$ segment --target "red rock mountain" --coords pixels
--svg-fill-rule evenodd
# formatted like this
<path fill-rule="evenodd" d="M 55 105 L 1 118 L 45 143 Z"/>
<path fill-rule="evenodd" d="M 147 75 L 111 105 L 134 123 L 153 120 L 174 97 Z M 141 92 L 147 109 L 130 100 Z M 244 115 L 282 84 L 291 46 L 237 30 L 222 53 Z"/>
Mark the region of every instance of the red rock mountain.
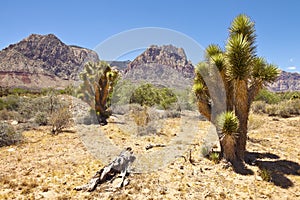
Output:
<path fill-rule="evenodd" d="M 91 50 L 75 46 L 70 46 L 65 44 L 52 34 L 44 35 L 33 34 L 18 43 L 9 46 L 1 51 L 0 52 L 0 86 L 5 87 L 41 88 L 48 87 L 64 87 L 70 84 L 71 80 L 76 80 L 79 72 L 84 62 L 89 61 L 95 61 L 99 60 L 97 53 Z"/>
<path fill-rule="evenodd" d="M 193 78 L 194 76 L 194 68 L 191 62 L 187 60 L 187 57 L 183 48 L 178 48 L 172 45 L 165 45 L 161 46 L 153 45 L 148 48 L 140 55 L 133 60 L 133 61 L 128 64 L 128 69 L 124 72 L 126 73 L 131 70 L 138 67 L 147 65 L 152 66 L 156 65 L 163 66 L 173 69 L 177 71 L 182 74 L 185 78 Z"/>

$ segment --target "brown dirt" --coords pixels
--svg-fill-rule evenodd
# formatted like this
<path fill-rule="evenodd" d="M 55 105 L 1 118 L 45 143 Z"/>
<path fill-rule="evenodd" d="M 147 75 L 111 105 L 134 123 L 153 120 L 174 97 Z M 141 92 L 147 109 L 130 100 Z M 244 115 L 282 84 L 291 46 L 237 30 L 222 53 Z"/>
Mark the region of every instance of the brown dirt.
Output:
<path fill-rule="evenodd" d="M 199 133 L 188 147 L 183 157 L 178 157 L 165 167 L 155 172 L 140 174 L 132 174 L 128 177 L 130 181 L 128 186 L 113 191 L 105 184 L 100 186 L 92 193 L 72 190 L 74 187 L 86 183 L 96 171 L 107 163 L 94 158 L 87 150 L 78 134 L 74 131 L 65 132 L 55 136 L 48 134 L 49 127 L 41 127 L 37 130 L 28 131 L 23 133 L 26 141 L 21 144 L 0 148 L 1 159 L 0 166 L 0 199 L 292 199 L 300 199 L 300 152 L 297 147 L 300 143 L 299 131 L 300 125 L 300 117 L 284 119 L 265 116 L 252 115 L 247 148 L 249 152 L 246 166 L 251 175 L 244 175 L 234 172 L 232 168 L 223 162 L 216 164 L 209 160 L 200 156 L 205 132 L 209 126 L 208 122 L 199 121 Z M 161 130 L 161 134 L 150 135 L 136 138 L 130 136 L 128 132 L 123 132 L 121 128 L 114 123 L 111 123 L 103 129 L 108 138 L 118 146 L 122 147 L 132 146 L 136 152 L 142 153 L 146 144 L 166 143 L 176 134 L 171 130 L 178 119 L 174 119 L 174 123 L 166 123 L 165 130 Z M 263 169 L 268 172 L 271 178 L 270 182 L 263 181 L 259 173 Z M 190 150 L 193 163 L 189 163 L 189 154 Z M 148 151 L 158 151 L 156 147 Z"/>

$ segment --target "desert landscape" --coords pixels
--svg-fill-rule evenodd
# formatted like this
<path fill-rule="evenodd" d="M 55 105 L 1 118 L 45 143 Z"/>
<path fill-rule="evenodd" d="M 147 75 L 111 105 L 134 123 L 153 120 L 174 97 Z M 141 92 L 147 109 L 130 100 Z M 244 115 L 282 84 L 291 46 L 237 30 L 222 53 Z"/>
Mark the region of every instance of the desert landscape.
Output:
<path fill-rule="evenodd" d="M 4 46 L 1 35 L 0 71 L 0 200 L 32 200 L 39 199 L 60 200 L 75 199 L 131 200 L 200 199 L 291 200 L 300 199 L 300 131 L 300 75 L 297 66 L 297 51 L 294 47 L 295 42 L 292 38 L 294 31 L 284 32 L 270 27 L 277 16 L 258 15 L 256 10 L 239 2 L 228 7 L 220 5 L 226 12 L 215 11 L 216 17 L 207 17 L 212 15 L 210 2 L 195 6 L 160 2 L 159 6 L 153 1 L 132 6 L 129 2 L 120 2 L 112 8 L 103 2 L 88 7 L 73 2 L 69 6 L 64 0 L 62 7 L 57 4 L 43 6 L 34 4 L 33 14 L 36 28 L 48 26 L 44 29 L 32 29 L 33 23 L 23 22 L 18 30 L 27 30 L 13 40 L 4 30 Z M 161 23 L 165 22 L 197 32 L 187 32 L 195 38 L 174 29 L 149 26 L 141 28 L 132 28 L 152 20 Z M 7 3 L 19 17 L 9 15 L 10 20 L 21 21 L 30 15 Z M 92 50 L 89 43 L 96 38 L 104 40 Z M 123 27 L 132 29 L 112 35 L 111 31 Z M 35 13 L 42 10 L 48 14 L 43 22 L 44 17 Z M 293 18 L 288 11 L 285 21 L 291 23 Z M 204 11 L 200 21 L 197 17 L 199 7 Z M 243 7 L 234 17 L 231 13 Z M 285 10 L 274 2 L 280 12 Z M 62 17 L 70 13 L 69 21 Z M 284 23 L 275 26 L 283 29 Z M 222 28 L 226 36 L 219 30 L 218 25 Z M 15 25 L 8 20 L 7 26 Z M 140 23 L 130 24 L 133 20 Z"/>

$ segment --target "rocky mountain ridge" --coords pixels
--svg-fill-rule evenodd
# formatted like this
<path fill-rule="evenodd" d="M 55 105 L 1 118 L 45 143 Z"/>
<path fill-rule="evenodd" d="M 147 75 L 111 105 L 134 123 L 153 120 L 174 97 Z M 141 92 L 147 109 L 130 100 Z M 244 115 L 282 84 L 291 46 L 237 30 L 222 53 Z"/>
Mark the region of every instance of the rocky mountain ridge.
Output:
<path fill-rule="evenodd" d="M 78 79 L 78 74 L 86 61 L 99 61 L 97 53 L 91 50 L 84 48 L 65 44 L 53 34 L 43 35 L 33 34 L 28 37 L 15 44 L 13 44 L 0 51 L 0 87 L 16 87 L 37 89 L 47 87 L 65 87 Z M 135 73 L 141 78 L 145 69 L 151 70 L 154 69 L 155 73 L 150 75 L 154 75 L 159 74 L 158 78 L 162 79 L 176 73 L 174 80 L 178 77 L 183 77 L 191 80 L 194 76 L 194 68 L 191 62 L 187 58 L 184 49 L 175 47 L 171 45 L 164 45 L 162 46 L 152 45 L 132 61 L 108 61 L 112 66 L 116 66 L 126 74 L 128 75 L 130 71 Z M 300 91 L 300 74 L 282 71 L 277 80 L 272 84 L 268 85 L 268 89 L 275 92 L 294 91 Z M 138 68 L 142 69 L 137 74 L 136 72 Z"/>
<path fill-rule="evenodd" d="M 0 85 L 6 87 L 16 87 L 37 88 L 41 88 L 51 86 L 58 87 L 67 85 L 71 81 L 77 79 L 77 76 L 82 67 L 83 63 L 87 61 L 98 61 L 99 59 L 97 53 L 91 50 L 85 48 L 74 46 L 70 46 L 65 44 L 54 35 L 53 34 L 43 35 L 33 34 L 17 43 L 9 46 L 1 51 L 0 52 Z"/>
<path fill-rule="evenodd" d="M 158 65 L 163 66 L 167 66 L 172 69 L 174 69 L 180 73 L 186 78 L 193 78 L 194 76 L 194 68 L 191 62 L 187 58 L 187 57 L 183 48 L 178 48 L 172 45 L 164 45 L 162 46 L 152 45 L 146 49 L 143 53 L 136 57 L 133 61 L 128 64 L 128 68 L 126 69 L 125 74 L 129 71 L 135 68 L 142 66 L 148 65 L 153 66 Z"/>
<path fill-rule="evenodd" d="M 295 72 L 293 73 L 291 72 L 281 71 L 279 76 L 275 82 L 269 85 L 268 86 L 267 88 L 272 91 L 275 92 L 295 91 L 300 91 L 300 74 Z"/>

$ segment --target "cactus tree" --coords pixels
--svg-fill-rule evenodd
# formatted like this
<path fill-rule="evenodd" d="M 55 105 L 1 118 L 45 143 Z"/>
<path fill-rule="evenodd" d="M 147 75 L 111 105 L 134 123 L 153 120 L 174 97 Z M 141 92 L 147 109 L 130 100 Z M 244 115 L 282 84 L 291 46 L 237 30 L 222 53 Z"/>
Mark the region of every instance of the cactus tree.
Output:
<path fill-rule="evenodd" d="M 224 50 L 217 45 L 209 45 L 206 50 L 206 61 L 199 63 L 196 69 L 196 75 L 194 85 L 194 91 L 197 97 L 199 110 L 207 119 L 216 124 L 217 115 L 225 111 L 233 112 L 237 117 L 239 125 L 237 129 L 238 137 L 229 137 L 237 141 L 231 142 L 236 145 L 226 145 L 234 149 L 235 155 L 230 157 L 239 160 L 243 160 L 246 148 L 247 130 L 249 112 L 251 104 L 259 90 L 266 84 L 275 80 L 278 75 L 278 71 L 276 66 L 269 64 L 262 58 L 256 56 L 255 31 L 254 23 L 245 15 L 238 15 L 233 21 L 229 29 L 229 37 Z M 208 84 L 215 86 L 221 82 L 224 84 L 225 95 L 224 102 L 220 102 L 221 98 L 218 98 L 218 89 L 209 91 Z M 212 113 L 213 105 L 216 109 L 216 113 Z M 214 75 L 216 70 L 218 77 Z"/>
<path fill-rule="evenodd" d="M 89 104 L 96 112 L 97 119 L 100 125 L 107 125 L 107 119 L 110 114 L 107 108 L 108 108 L 107 104 L 109 97 L 113 90 L 113 88 L 119 76 L 118 70 L 114 69 L 107 63 L 103 61 L 93 63 L 89 62 L 84 66 L 84 70 L 80 73 L 80 77 L 83 82 L 79 87 L 77 91 L 78 97 Z"/>

